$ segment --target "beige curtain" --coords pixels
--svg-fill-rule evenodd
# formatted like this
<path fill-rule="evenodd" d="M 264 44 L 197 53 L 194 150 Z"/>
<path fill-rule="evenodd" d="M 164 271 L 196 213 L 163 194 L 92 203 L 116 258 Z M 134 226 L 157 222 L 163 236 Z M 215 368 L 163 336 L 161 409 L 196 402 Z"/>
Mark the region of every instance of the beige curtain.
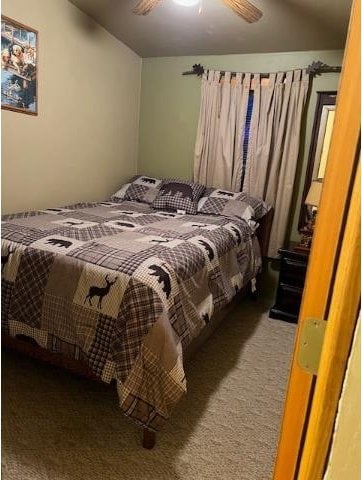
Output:
<path fill-rule="evenodd" d="M 194 180 L 204 185 L 211 186 L 214 168 L 216 139 L 218 134 L 219 114 L 220 84 L 220 72 L 209 71 L 208 73 L 204 73 L 201 82 L 201 100 L 200 111 L 197 135 L 195 147 L 194 164 Z"/>
<path fill-rule="evenodd" d="M 275 257 L 278 249 L 284 244 L 288 222 L 298 157 L 302 116 L 309 85 L 309 77 L 304 70 L 296 70 L 285 73 L 271 74 L 267 85 L 262 85 L 259 78 L 255 77 L 254 94 L 254 105 L 253 109 L 246 171 L 243 190 L 253 196 L 265 199 L 266 202 L 274 207 L 274 216 L 268 252 L 268 256 Z"/>
<path fill-rule="evenodd" d="M 277 250 L 284 244 L 288 221 L 299 149 L 301 122 L 309 84 L 309 77 L 304 69 L 269 75 L 267 80 L 261 79 L 259 74 L 239 74 L 231 82 L 231 74 L 227 72 L 220 83 L 220 72 L 211 71 L 203 75 L 201 90 L 201 103 L 194 161 L 194 180 L 206 185 L 237 191 L 242 190 L 257 198 L 261 198 L 274 207 L 274 217 L 268 254 L 271 258 L 277 255 Z M 251 88 L 253 92 L 253 104 L 248 141 L 244 144 L 245 123 Z M 242 158 L 247 158 L 244 166 Z"/>
<path fill-rule="evenodd" d="M 236 136 L 233 167 L 231 185 L 231 191 L 239 191 L 241 186 L 242 170 L 244 149 L 243 144 L 243 136 L 246 117 L 251 86 L 251 74 L 248 73 L 244 75 L 241 86 L 241 92 L 240 105 L 237 111 L 236 132 L 237 132 Z"/>
<path fill-rule="evenodd" d="M 246 113 L 250 84 L 250 75 L 245 75 L 243 81 L 242 74 L 238 74 L 232 81 L 230 72 L 226 72 L 221 83 L 220 78 L 220 72 L 209 71 L 203 75 L 201 89 L 201 101 L 199 121 L 195 147 L 194 166 L 194 180 L 209 186 L 231 190 L 240 190 L 240 182 L 236 181 L 242 175 L 238 172 L 242 153 L 240 140 Z"/>

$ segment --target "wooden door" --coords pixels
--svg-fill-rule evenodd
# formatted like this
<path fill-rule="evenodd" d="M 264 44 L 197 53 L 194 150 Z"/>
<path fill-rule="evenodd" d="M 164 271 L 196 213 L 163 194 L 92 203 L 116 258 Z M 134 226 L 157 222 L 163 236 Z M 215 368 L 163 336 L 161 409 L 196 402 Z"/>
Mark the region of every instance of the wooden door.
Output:
<path fill-rule="evenodd" d="M 332 320 L 329 316 L 338 265 L 343 258 L 342 244 L 351 202 L 351 196 L 358 163 L 360 128 L 360 0 L 355 0 L 353 4 L 336 107 L 336 115 L 321 198 L 305 284 L 288 387 L 274 472 L 274 480 L 317 480 L 322 477 L 320 465 L 313 475 L 318 469 L 318 476 L 311 476 L 310 466 L 305 466 L 317 451 L 318 463 L 324 465 L 332 428 L 326 429 L 323 448 L 318 448 L 316 431 L 311 437 L 310 411 L 314 411 L 314 420 L 321 420 L 315 413 L 321 399 L 320 395 L 312 402 L 316 386 L 319 393 L 321 383 L 328 386 L 328 378 L 336 373 L 331 365 L 322 372 L 320 367 L 317 377 L 304 371 L 297 362 L 297 350 L 303 324 L 308 317 Z M 344 346 L 351 342 L 353 331 L 353 312 L 355 305 L 347 313 L 351 317 L 343 324 L 338 321 L 343 334 Z M 334 355 L 339 347 L 341 331 L 337 328 L 328 332 L 334 337 L 329 346 L 328 356 Z M 340 373 L 344 368 L 348 354 L 348 349 L 344 348 L 344 355 L 338 357 L 338 381 L 334 386 L 335 391 L 340 389 L 343 377 Z M 336 405 L 328 409 L 328 421 L 323 418 L 329 425 L 333 426 Z M 351 282 L 350 287 L 356 282 L 355 271 L 345 281 Z M 360 254 L 351 261 L 357 262 Z M 353 293 L 350 300 L 355 303 Z M 309 454 L 304 450 L 307 445 Z M 343 247 L 349 249 L 345 242 Z M 326 355 L 324 350 L 322 357 Z"/>

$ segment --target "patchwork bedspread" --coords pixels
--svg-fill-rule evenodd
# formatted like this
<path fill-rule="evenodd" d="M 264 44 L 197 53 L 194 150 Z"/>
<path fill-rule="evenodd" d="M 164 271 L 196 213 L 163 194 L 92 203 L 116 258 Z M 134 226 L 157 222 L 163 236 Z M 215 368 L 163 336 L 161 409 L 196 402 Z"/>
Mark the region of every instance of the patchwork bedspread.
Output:
<path fill-rule="evenodd" d="M 20 334 L 32 337 L 41 347 L 85 362 L 96 375 L 106 382 L 116 379 L 121 409 L 136 422 L 151 429 L 158 430 L 186 389 L 183 361 L 183 351 L 208 323 L 213 313 L 229 303 L 238 290 L 257 274 L 261 264 L 259 245 L 249 226 L 243 221 L 220 216 L 184 215 L 153 210 L 146 204 L 125 201 L 120 203 L 103 202 L 78 204 L 68 207 L 4 216 L 2 224 L 2 332 L 14 337 Z"/>

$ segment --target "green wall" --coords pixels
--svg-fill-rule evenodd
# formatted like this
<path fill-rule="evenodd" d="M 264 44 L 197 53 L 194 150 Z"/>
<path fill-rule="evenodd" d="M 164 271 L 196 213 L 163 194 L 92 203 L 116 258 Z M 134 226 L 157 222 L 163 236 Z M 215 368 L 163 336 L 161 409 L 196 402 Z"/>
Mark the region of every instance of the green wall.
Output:
<path fill-rule="evenodd" d="M 139 154 L 138 169 L 139 173 L 164 177 L 172 176 L 187 179 L 192 178 L 193 164 L 193 154 L 199 113 L 200 97 L 200 80 L 194 76 L 181 76 L 182 72 L 188 70 L 196 63 L 200 63 L 206 67 L 216 69 L 248 72 L 272 72 L 305 67 L 314 60 L 320 60 L 330 65 L 341 65 L 343 55 L 343 51 L 309 51 L 307 52 L 292 52 L 236 55 L 169 57 L 143 59 L 140 122 Z M 326 74 L 314 79 L 312 92 L 307 112 L 307 120 L 301 152 L 290 220 L 290 239 L 298 239 L 297 224 L 302 191 L 316 99 L 316 91 L 338 89 L 339 74 Z"/>

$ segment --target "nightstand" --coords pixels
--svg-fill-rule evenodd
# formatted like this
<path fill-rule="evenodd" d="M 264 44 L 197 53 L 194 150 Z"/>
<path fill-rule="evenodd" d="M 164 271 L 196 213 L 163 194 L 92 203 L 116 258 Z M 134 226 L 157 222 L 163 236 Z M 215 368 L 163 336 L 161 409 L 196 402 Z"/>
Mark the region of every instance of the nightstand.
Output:
<path fill-rule="evenodd" d="M 309 249 L 300 250 L 298 246 L 288 249 L 279 249 L 278 252 L 280 256 L 280 272 L 275 304 L 271 309 L 269 314 L 270 318 L 283 320 L 296 323 L 298 320 L 298 316 L 302 297 L 309 254 Z"/>

